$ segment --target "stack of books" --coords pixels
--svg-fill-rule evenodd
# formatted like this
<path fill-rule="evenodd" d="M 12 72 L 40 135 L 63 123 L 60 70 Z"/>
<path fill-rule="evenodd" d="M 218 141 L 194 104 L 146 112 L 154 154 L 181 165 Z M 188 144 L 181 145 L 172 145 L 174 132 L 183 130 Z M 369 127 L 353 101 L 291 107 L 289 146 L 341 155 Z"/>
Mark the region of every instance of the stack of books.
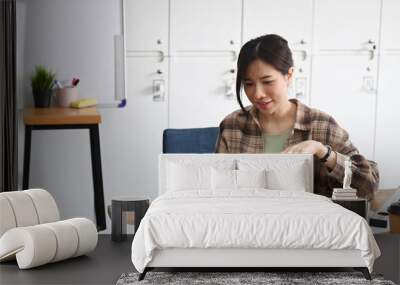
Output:
<path fill-rule="evenodd" d="M 350 200 L 357 199 L 357 193 L 356 189 L 351 188 L 349 189 L 338 188 L 334 188 L 332 196 L 332 199 L 339 200 L 346 200 L 346 199 Z"/>

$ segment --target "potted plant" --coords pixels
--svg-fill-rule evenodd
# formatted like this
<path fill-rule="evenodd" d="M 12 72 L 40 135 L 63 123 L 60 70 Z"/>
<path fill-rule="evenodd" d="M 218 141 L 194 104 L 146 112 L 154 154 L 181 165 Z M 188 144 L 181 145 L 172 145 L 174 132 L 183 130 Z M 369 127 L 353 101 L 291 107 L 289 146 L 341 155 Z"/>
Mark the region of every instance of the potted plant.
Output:
<path fill-rule="evenodd" d="M 55 73 L 47 69 L 41 65 L 37 65 L 34 72 L 32 74 L 30 80 L 31 80 L 31 84 L 35 107 L 49 107 L 50 105 L 52 93 L 52 89 L 55 78 Z"/>

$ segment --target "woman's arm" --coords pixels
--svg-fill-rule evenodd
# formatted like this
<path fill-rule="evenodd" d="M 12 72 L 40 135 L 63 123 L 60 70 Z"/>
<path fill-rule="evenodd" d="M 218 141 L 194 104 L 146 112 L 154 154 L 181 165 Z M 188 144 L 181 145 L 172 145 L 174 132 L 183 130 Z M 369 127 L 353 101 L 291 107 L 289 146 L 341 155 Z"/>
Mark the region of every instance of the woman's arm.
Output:
<path fill-rule="evenodd" d="M 358 196 L 371 199 L 379 184 L 379 174 L 377 164 L 373 161 L 368 160 L 360 154 L 356 147 L 352 144 L 346 131 L 338 125 L 334 118 L 329 118 L 326 130 L 326 134 L 322 138 L 318 129 L 318 137 L 313 140 L 308 140 L 288 147 L 282 153 L 311 153 L 315 155 L 320 159 L 324 157 L 327 152 L 327 147 L 324 145 L 329 145 L 333 148 L 331 154 L 324 164 L 327 168 L 328 180 L 330 188 L 341 187 L 343 182 L 345 161 L 348 157 L 352 162 L 352 180 L 351 187 L 358 189 Z"/>
<path fill-rule="evenodd" d="M 224 136 L 224 122 L 221 122 L 220 126 L 219 127 L 219 133 L 215 148 L 215 153 L 229 153 L 228 148 L 227 142 L 225 137 Z"/>
<path fill-rule="evenodd" d="M 357 148 L 353 145 L 349 139 L 348 133 L 336 123 L 334 119 L 331 120 L 326 143 L 330 145 L 336 156 L 335 163 L 330 166 L 334 166 L 329 168 L 329 159 L 326 164 L 328 171 L 329 178 L 342 184 L 344 175 L 344 166 L 345 160 L 349 157 L 352 162 L 352 178 L 351 187 L 358 189 L 358 195 L 370 199 L 373 197 L 374 193 L 378 188 L 379 182 L 379 173 L 377 165 L 374 161 L 368 160 L 360 154 Z"/>

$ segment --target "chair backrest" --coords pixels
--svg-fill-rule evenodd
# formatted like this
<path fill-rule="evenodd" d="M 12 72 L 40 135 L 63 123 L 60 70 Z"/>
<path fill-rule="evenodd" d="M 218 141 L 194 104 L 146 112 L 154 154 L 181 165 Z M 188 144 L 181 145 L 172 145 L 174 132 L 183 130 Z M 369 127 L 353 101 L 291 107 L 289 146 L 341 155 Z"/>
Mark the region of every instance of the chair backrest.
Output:
<path fill-rule="evenodd" d="M 180 129 L 168 129 L 164 130 L 163 135 L 163 153 L 215 153 L 215 147 L 219 131 L 219 127 L 210 127 L 208 128 L 202 128 Z"/>

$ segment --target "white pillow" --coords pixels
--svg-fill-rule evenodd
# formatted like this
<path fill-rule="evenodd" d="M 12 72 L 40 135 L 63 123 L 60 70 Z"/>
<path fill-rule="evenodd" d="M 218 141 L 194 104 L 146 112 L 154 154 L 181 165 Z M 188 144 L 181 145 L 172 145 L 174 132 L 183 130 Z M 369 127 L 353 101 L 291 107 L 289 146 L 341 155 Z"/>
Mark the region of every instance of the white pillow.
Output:
<path fill-rule="evenodd" d="M 211 171 L 211 186 L 212 190 L 224 189 L 227 190 L 236 190 L 236 183 L 237 185 L 236 178 L 236 170 L 226 169 L 220 169 L 212 168 Z"/>
<path fill-rule="evenodd" d="M 294 167 L 288 171 L 280 171 L 275 169 L 271 169 L 267 170 L 266 174 L 267 178 L 267 189 L 279 190 L 302 191 L 306 192 L 307 182 L 307 177 L 305 169 L 304 164 L 299 164 Z"/>
<path fill-rule="evenodd" d="M 168 164 L 167 187 L 167 191 L 181 191 L 197 189 L 210 189 L 211 183 L 210 167 L 178 164 L 172 162 Z"/>
<path fill-rule="evenodd" d="M 266 170 L 240 170 L 218 169 L 212 168 L 211 173 L 211 186 L 213 190 L 237 190 L 243 188 L 267 188 Z"/>
<path fill-rule="evenodd" d="M 238 166 L 239 170 L 253 171 L 266 169 L 267 189 L 278 190 L 306 191 L 313 181 L 309 181 L 310 169 L 305 161 L 301 161 L 289 159 L 290 157 L 286 159 L 264 157 L 266 158 L 242 159 L 238 160 Z"/>
<path fill-rule="evenodd" d="M 236 170 L 237 180 L 237 188 L 267 188 L 267 178 L 266 173 L 267 173 L 265 169 L 261 170 Z"/>

